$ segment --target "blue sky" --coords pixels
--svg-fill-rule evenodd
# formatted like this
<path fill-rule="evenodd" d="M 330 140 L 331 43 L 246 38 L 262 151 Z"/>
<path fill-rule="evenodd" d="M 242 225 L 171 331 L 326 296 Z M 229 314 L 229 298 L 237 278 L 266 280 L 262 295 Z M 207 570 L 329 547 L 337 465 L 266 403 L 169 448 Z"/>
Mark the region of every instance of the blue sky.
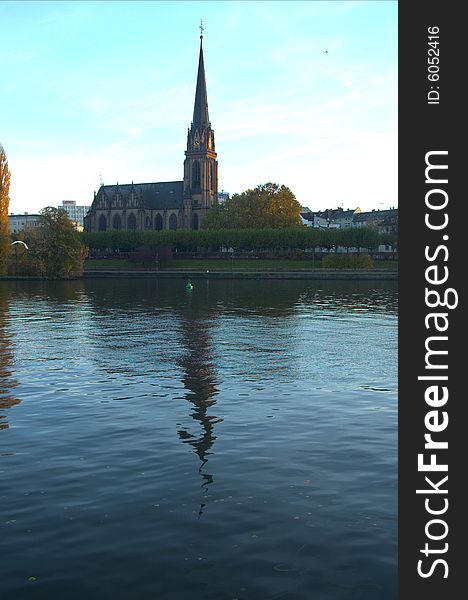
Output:
<path fill-rule="evenodd" d="M 35 212 L 47 205 L 58 206 L 64 198 L 90 205 L 101 176 L 105 184 L 135 182 L 181 180 L 187 129 L 192 117 L 198 58 L 200 17 L 204 22 L 204 50 L 210 118 L 215 132 L 219 164 L 219 188 L 234 193 L 271 180 L 289 186 L 302 204 L 316 210 L 339 206 L 383 209 L 397 204 L 397 2 L 232 1 L 184 2 L 0 2 L 0 36 L 2 48 L 2 76 L 0 80 L 0 141 L 6 150 L 12 175 L 10 212 Z"/>

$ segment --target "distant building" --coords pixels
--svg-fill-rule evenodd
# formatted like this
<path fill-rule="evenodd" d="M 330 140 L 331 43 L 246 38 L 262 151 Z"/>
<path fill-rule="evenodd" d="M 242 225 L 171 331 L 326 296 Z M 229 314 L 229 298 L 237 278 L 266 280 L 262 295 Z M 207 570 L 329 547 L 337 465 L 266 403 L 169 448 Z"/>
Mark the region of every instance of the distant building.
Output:
<path fill-rule="evenodd" d="M 224 203 L 229 197 L 229 194 L 223 190 L 220 192 L 218 192 L 218 204 L 220 205 Z"/>
<path fill-rule="evenodd" d="M 381 233 L 388 233 L 396 235 L 398 234 L 398 209 L 392 208 L 394 209 L 382 210 L 374 210 L 367 212 L 362 212 L 358 215 L 357 215 L 353 225 L 359 227 L 366 226 L 375 227 Z"/>
<path fill-rule="evenodd" d="M 311 227 L 334 228 L 352 227 L 355 216 L 361 212 L 361 208 L 343 210 L 342 208 L 332 209 L 328 209 L 324 211 L 312 212 L 308 207 L 303 207 L 301 214 L 301 218 L 304 224 Z"/>
<path fill-rule="evenodd" d="M 300 215 L 302 224 L 312 228 L 327 227 L 329 226 L 327 219 L 319 216 L 319 213 L 315 213 L 311 211 L 308 207 L 302 207 Z"/>
<path fill-rule="evenodd" d="M 313 217 L 314 213 L 307 207 L 301 207 L 301 211 L 300 216 L 302 224 L 307 226 L 309 227 L 313 227 Z"/>
<path fill-rule="evenodd" d="M 328 223 L 327 227 L 340 228 L 344 228 L 353 226 L 355 217 L 361 212 L 361 209 L 358 207 L 354 209 L 348 209 L 344 210 L 343 208 L 329 209 L 316 213 L 316 216 L 322 220 L 326 221 Z"/>
<path fill-rule="evenodd" d="M 83 229 L 84 219 L 90 207 L 91 206 L 77 206 L 76 201 L 72 200 L 62 200 L 62 205 L 58 208 L 65 210 L 70 221 L 74 223 L 77 229 Z"/>
<path fill-rule="evenodd" d="M 355 221 L 355 219 L 361 212 L 361 210 L 358 206 L 356 209 L 338 210 L 334 215 L 331 220 L 331 222 L 340 228 L 352 227 Z"/>
<path fill-rule="evenodd" d="M 40 214 L 31 214 L 25 213 L 23 214 L 9 214 L 9 225 L 11 233 L 19 233 L 17 232 L 33 229 L 38 227 L 40 223 Z"/>
<path fill-rule="evenodd" d="M 360 208 L 343 210 L 342 208 L 332 209 L 328 209 L 324 211 L 313 212 L 308 207 L 302 207 L 301 216 L 302 223 L 310 227 L 348 228 L 349 227 L 374 227 L 381 233 L 390 233 L 396 235 L 398 234 L 398 209 L 393 208 L 386 210 L 374 210 L 366 212 L 362 212 Z"/>

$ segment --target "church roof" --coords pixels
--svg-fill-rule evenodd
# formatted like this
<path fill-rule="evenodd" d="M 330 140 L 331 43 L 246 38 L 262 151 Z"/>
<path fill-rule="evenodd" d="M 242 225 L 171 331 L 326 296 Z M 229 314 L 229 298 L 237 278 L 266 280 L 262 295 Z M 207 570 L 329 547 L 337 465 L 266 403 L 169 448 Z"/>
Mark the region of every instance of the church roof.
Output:
<path fill-rule="evenodd" d="M 208 103 L 204 65 L 202 41 L 202 36 L 201 36 L 199 60 L 198 72 L 197 79 L 195 100 L 193 118 L 193 126 L 198 127 L 204 127 L 209 125 Z"/>
<path fill-rule="evenodd" d="M 173 181 L 171 182 L 161 182 L 128 184 L 106 185 L 101 186 L 98 192 L 97 197 L 104 195 L 110 200 L 119 192 L 124 203 L 128 199 L 133 189 L 137 200 L 141 201 L 145 208 L 156 209 L 183 208 L 183 181 Z"/>

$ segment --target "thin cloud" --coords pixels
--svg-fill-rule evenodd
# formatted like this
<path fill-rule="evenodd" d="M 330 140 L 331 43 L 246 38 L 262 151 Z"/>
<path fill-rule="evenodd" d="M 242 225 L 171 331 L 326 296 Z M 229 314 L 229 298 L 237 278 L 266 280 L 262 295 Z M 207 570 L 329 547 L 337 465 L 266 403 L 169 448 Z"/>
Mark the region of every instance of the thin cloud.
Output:
<path fill-rule="evenodd" d="M 273 2 L 205 3 L 212 29 L 205 48 L 210 114 L 216 137 L 219 160 L 220 187 L 232 193 L 271 179 L 289 185 L 301 202 L 328 205 L 344 196 L 371 203 L 376 195 L 396 201 L 396 47 L 396 10 L 391 9 L 392 3 L 344 2 L 293 2 L 286 4 Z M 102 175 L 106 183 L 181 179 L 187 128 L 192 116 L 198 41 L 195 34 L 193 49 L 183 37 L 162 41 L 167 25 L 178 16 L 172 3 L 136 3 L 130 14 L 127 3 L 119 3 L 116 11 L 101 3 L 58 3 L 35 7 L 36 21 L 13 6 L 17 30 L 6 51 L 15 62 L 4 61 L 9 70 L 0 87 L 0 102 L 7 107 L 8 122 L 1 125 L 13 175 L 11 184 L 12 210 L 34 210 L 67 197 L 88 205 Z M 155 35 L 140 19 L 158 16 Z M 364 182 L 361 171 L 364 163 L 369 171 Z M 193 3 L 185 4 L 189 12 Z"/>

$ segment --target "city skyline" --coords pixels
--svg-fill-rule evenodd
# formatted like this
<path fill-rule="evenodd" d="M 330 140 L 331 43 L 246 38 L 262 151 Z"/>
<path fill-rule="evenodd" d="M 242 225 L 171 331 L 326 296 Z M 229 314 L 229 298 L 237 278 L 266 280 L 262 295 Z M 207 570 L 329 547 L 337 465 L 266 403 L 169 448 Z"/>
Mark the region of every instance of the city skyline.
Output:
<path fill-rule="evenodd" d="M 374 2 L 160 2 L 78 2 L 0 3 L 2 37 L 6 45 L 6 76 L 0 86 L 0 102 L 4 109 L 0 131 L 12 174 L 10 212 L 35 212 L 47 205 L 57 206 L 63 199 L 73 199 L 80 205 L 90 205 L 101 180 L 108 184 L 181 179 L 187 128 L 191 122 L 199 42 L 198 24 L 203 17 L 205 62 L 211 121 L 216 134 L 219 163 L 219 189 L 234 193 L 271 180 L 290 187 L 302 205 L 318 210 L 338 206 L 367 210 L 397 206 L 397 2 Z"/>

